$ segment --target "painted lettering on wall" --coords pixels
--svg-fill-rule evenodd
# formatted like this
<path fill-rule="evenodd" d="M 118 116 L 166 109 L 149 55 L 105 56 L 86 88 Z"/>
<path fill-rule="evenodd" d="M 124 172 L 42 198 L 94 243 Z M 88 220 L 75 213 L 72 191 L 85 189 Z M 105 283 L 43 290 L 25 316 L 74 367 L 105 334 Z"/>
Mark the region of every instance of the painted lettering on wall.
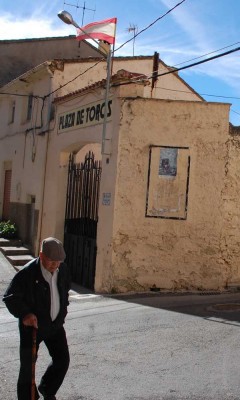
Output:
<path fill-rule="evenodd" d="M 98 124 L 103 123 L 105 110 L 105 101 L 101 101 L 103 102 L 98 102 L 85 105 L 83 107 L 64 113 L 60 114 L 58 118 L 58 133 L 62 133 L 71 130 L 79 128 Z M 112 99 L 109 99 L 107 105 L 107 121 L 111 120 L 112 110 Z"/>

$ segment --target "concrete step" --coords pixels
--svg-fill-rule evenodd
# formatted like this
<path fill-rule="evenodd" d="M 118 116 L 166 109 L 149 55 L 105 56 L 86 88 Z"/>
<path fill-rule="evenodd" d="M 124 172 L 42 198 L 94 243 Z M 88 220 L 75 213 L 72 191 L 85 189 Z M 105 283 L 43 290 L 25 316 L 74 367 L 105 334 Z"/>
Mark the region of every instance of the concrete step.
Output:
<path fill-rule="evenodd" d="M 18 239 L 10 239 L 0 238 L 0 247 L 6 247 L 10 246 L 8 247 L 15 246 L 22 246 L 22 241 Z"/>
<path fill-rule="evenodd" d="M 16 255 L 28 255 L 29 253 L 29 249 L 25 247 L 21 246 L 7 246 L 1 247 L 0 245 L 0 250 L 5 256 Z"/>
<path fill-rule="evenodd" d="M 17 272 L 24 268 L 25 264 L 23 265 L 13 265 L 13 267 L 16 271 Z"/>
<path fill-rule="evenodd" d="M 26 264 L 27 262 L 31 261 L 34 257 L 30 255 L 14 255 L 10 256 L 6 256 L 7 260 L 14 266 L 22 266 Z"/>

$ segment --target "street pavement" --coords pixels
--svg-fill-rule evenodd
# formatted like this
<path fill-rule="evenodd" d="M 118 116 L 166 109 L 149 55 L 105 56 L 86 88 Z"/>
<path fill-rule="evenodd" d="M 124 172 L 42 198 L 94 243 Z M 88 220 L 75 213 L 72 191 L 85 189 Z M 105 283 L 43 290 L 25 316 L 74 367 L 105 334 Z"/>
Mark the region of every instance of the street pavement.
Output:
<path fill-rule="evenodd" d="M 70 293 L 69 313 L 66 322 L 71 360 L 70 368 L 63 384 L 58 393 L 57 400 L 212 400 L 240 400 L 240 293 L 232 293 L 216 294 L 212 293 L 184 294 L 149 293 L 108 296 L 97 295 L 75 286 Z M 8 312 L 3 302 L 0 303 L 0 339 L 1 375 L 0 399 L 9 400 L 16 400 L 16 383 L 19 363 L 18 350 L 18 336 L 17 321 Z M 15 272 L 13 268 L 0 253 L 0 286 L 1 296 Z M 49 356 L 43 344 L 40 348 L 37 364 L 36 377 L 37 383 L 49 361 Z"/>

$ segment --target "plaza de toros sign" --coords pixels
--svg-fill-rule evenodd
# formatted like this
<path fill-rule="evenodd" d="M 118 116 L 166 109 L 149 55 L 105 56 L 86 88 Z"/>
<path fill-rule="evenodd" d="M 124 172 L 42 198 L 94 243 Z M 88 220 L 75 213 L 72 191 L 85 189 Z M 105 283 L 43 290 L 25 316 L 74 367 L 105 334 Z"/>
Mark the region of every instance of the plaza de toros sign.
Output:
<path fill-rule="evenodd" d="M 91 103 L 88 104 L 68 112 L 60 114 L 58 118 L 58 133 L 61 133 L 85 127 L 103 123 L 105 110 L 105 101 L 101 101 L 97 102 Z M 107 121 L 111 120 L 112 110 L 112 101 L 110 98 L 107 103 Z"/>

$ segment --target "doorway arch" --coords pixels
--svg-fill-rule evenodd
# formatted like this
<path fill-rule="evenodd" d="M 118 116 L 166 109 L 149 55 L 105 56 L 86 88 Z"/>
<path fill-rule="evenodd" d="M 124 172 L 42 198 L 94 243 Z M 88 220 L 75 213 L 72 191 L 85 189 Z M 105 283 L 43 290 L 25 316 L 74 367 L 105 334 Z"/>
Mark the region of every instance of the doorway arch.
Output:
<path fill-rule="evenodd" d="M 102 167 L 101 160 L 96 160 L 93 151 L 90 150 L 85 155 L 84 161 L 76 162 L 77 154 L 71 153 L 69 157 L 67 190 L 64 229 L 64 246 L 66 253 L 66 261 L 70 268 L 72 281 L 93 291 L 94 287 L 97 246 L 97 234 L 98 212 L 100 183 Z"/>

